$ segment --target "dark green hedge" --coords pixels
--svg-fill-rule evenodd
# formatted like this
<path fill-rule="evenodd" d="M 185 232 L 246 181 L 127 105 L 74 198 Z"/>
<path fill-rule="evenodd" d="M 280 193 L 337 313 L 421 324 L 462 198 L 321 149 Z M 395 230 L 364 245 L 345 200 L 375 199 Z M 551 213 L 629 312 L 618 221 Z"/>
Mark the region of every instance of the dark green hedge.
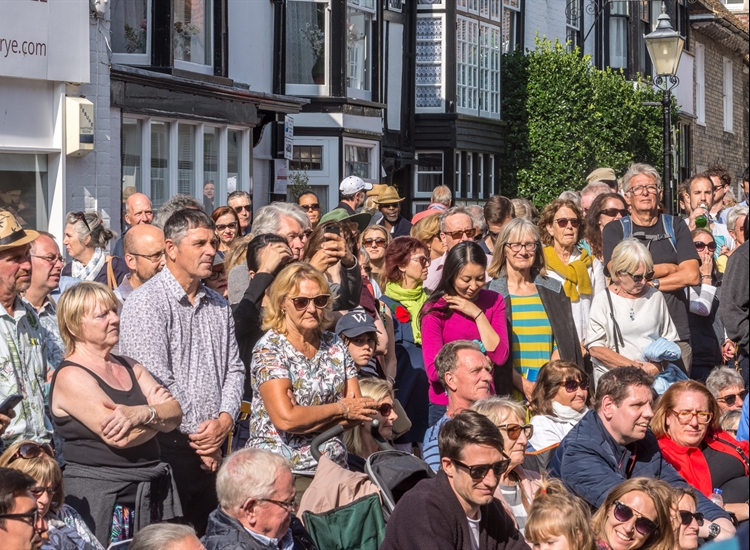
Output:
<path fill-rule="evenodd" d="M 663 115 L 661 107 L 643 106 L 644 102 L 661 101 L 661 93 L 644 84 L 627 81 L 620 71 L 600 70 L 590 64 L 590 56 L 581 56 L 579 51 L 568 52 L 564 44 L 538 39 L 535 51 L 507 53 L 502 59 L 502 118 L 507 122 L 506 151 L 502 161 L 502 190 L 504 195 L 530 198 L 539 208 L 567 189 L 581 189 L 589 172 L 598 167 L 612 167 L 619 177 L 631 162 L 645 162 L 663 170 Z"/>

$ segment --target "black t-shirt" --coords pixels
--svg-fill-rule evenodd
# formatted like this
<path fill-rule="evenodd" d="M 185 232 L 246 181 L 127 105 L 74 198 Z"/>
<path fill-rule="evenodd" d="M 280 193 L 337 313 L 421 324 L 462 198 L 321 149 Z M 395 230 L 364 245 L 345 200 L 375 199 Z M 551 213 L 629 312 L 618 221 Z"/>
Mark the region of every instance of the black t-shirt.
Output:
<path fill-rule="evenodd" d="M 709 467 L 713 487 L 718 488 L 722 490 L 722 496 L 725 504 L 739 503 L 743 503 L 747 501 L 750 493 L 750 488 L 743 464 L 737 457 L 705 446 L 703 453 Z"/>
<path fill-rule="evenodd" d="M 676 251 L 669 238 L 651 242 L 650 251 L 655 264 L 679 264 L 685 261 L 693 259 L 700 260 L 692 240 L 688 226 L 680 217 L 673 217 L 674 232 L 676 237 Z M 688 340 L 690 336 L 690 330 L 688 320 L 689 302 L 684 288 L 670 292 L 663 292 L 667 306 L 681 340 Z M 614 249 L 623 239 L 623 226 L 620 220 L 615 220 L 606 225 L 603 232 L 603 253 L 605 266 L 609 263 Z M 646 235 L 657 235 L 666 234 L 663 217 L 661 215 L 654 226 L 642 226 L 632 223 L 632 234 L 642 232 Z M 645 240 L 641 241 L 647 246 L 649 241 Z"/>

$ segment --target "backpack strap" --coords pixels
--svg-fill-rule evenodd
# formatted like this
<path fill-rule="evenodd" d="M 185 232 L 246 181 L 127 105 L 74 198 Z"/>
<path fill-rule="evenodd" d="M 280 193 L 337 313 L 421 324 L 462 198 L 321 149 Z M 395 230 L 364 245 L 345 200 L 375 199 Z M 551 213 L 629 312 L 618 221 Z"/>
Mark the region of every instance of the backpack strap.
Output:
<path fill-rule="evenodd" d="M 670 242 L 676 253 L 677 249 L 676 244 L 677 246 L 676 236 L 674 228 L 675 217 L 669 214 L 663 214 L 662 219 L 665 233 L 669 236 Z"/>
<path fill-rule="evenodd" d="M 676 253 L 676 237 L 674 227 L 674 216 L 667 214 L 660 215 L 663 227 L 663 233 L 655 235 L 648 235 L 641 231 L 633 233 L 632 221 L 629 215 L 624 217 L 620 220 L 623 230 L 623 240 L 631 236 L 645 242 L 646 247 L 650 252 L 651 243 L 668 239 Z"/>
<path fill-rule="evenodd" d="M 623 239 L 627 238 L 631 235 L 632 231 L 632 222 L 630 216 L 623 216 L 620 221 L 623 229 Z"/>

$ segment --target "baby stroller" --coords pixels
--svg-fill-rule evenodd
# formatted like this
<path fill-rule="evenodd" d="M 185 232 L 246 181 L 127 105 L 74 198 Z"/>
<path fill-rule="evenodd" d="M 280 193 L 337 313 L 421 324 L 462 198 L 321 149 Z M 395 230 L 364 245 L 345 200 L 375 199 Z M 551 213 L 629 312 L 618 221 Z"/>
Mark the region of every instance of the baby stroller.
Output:
<path fill-rule="evenodd" d="M 373 420 L 371 430 L 372 436 L 382 450 L 371 455 L 366 461 L 365 470 L 367 489 L 361 492 L 368 494 L 350 502 L 338 501 L 335 508 L 318 513 L 307 511 L 302 512 L 302 520 L 318 548 L 328 550 L 378 550 L 385 536 L 385 525 L 400 498 L 421 480 L 434 477 L 434 472 L 424 461 L 412 455 L 394 450 L 379 434 L 377 421 Z M 326 441 L 343 433 L 344 429 L 339 425 L 317 436 L 311 444 L 312 455 L 320 464 L 323 459 L 319 449 Z M 327 469 L 348 478 L 362 476 L 336 466 Z M 307 492 L 303 498 L 303 508 L 311 508 L 309 500 Z M 317 483 L 314 479 L 308 491 Z"/>

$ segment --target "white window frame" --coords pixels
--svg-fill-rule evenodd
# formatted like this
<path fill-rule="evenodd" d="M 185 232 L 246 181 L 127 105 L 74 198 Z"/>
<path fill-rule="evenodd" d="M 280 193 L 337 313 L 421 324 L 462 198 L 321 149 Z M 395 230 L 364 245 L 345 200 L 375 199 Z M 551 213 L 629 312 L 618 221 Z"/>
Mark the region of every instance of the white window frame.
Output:
<path fill-rule="evenodd" d="M 723 70 L 723 92 L 722 96 L 723 100 L 723 122 L 724 132 L 733 133 L 733 75 L 733 61 L 723 56 L 723 62 L 722 66 Z"/>
<path fill-rule="evenodd" d="M 209 75 L 214 75 L 214 34 L 215 30 L 214 25 L 214 0 L 204 0 L 211 3 L 210 4 L 208 11 L 211 15 L 207 29 L 210 29 L 210 39 L 211 56 L 210 54 L 211 63 L 209 64 L 190 62 L 174 59 L 174 45 L 173 41 L 171 44 L 174 67 L 176 69 L 197 73 Z M 174 17 L 170 17 L 170 21 L 172 21 Z"/>
<path fill-rule="evenodd" d="M 343 138 L 341 153 L 342 155 L 340 161 L 342 175 L 345 174 L 346 162 L 345 160 L 346 156 L 345 151 L 347 146 L 361 147 L 371 149 L 370 156 L 370 177 L 363 179 L 372 183 L 378 183 L 380 180 L 380 143 L 376 141 L 365 140 L 352 138 Z"/>
<path fill-rule="evenodd" d="M 575 33 L 579 33 L 581 29 L 582 19 L 581 0 L 566 0 L 566 34 L 565 41 L 568 42 L 568 32 L 571 31 Z M 575 20 L 567 16 L 568 6 L 572 4 L 575 5 L 576 15 Z M 584 45 L 582 44 L 575 44 L 572 46 L 572 50 L 577 46 L 583 49 Z M 573 23 L 577 22 L 577 24 Z"/>
<path fill-rule="evenodd" d="M 512 6 L 509 0 L 502 0 L 501 11 L 502 11 L 501 38 L 502 42 L 505 38 L 502 33 L 502 29 L 504 29 L 505 25 L 506 10 L 515 13 L 516 18 L 513 22 L 513 26 L 517 26 L 518 20 L 521 16 L 522 9 L 521 8 L 522 5 L 521 0 L 518 1 L 518 6 Z M 505 43 L 503 42 L 501 48 L 502 53 L 509 53 L 514 51 L 519 47 L 515 40 L 511 45 L 509 36 L 507 48 L 505 47 Z M 517 28 L 511 29 L 509 24 L 509 32 L 511 32 L 514 38 L 517 38 L 518 30 Z M 523 36 L 522 39 L 523 44 Z"/>
<path fill-rule="evenodd" d="M 469 199 L 474 198 L 474 188 L 473 184 L 474 168 L 474 154 L 470 151 L 466 151 L 466 156 L 467 160 L 466 167 L 466 183 L 467 181 L 466 189 L 465 198 Z"/>
<path fill-rule="evenodd" d="M 112 62 L 115 63 L 131 65 L 140 65 L 147 66 L 151 64 L 153 22 L 152 11 L 152 0 L 147 0 L 147 6 L 146 53 L 112 53 Z M 131 0 L 120 0 L 126 4 Z"/>
<path fill-rule="evenodd" d="M 490 20 L 498 22 L 502 22 L 502 18 L 503 4 L 502 0 L 489 0 L 490 4 Z M 501 33 L 501 39 L 502 37 L 502 31 Z M 520 12 L 520 6 L 519 9 Z"/>
<path fill-rule="evenodd" d="M 499 119 L 501 114 L 501 81 L 502 27 L 500 26 L 481 23 L 479 29 L 478 42 L 478 64 L 479 68 L 477 86 L 478 84 L 478 114 L 482 117 Z M 483 86 L 482 77 L 485 70 L 488 74 L 488 87 Z M 492 44 L 492 36 L 494 32 L 497 37 L 494 48 Z M 484 109 L 482 99 L 485 96 Z M 493 79 L 495 86 L 493 91 Z"/>
<path fill-rule="evenodd" d="M 443 151 L 437 150 L 421 150 L 415 153 L 415 158 L 417 162 L 415 166 L 413 184 L 413 198 L 431 198 L 432 194 L 432 191 L 428 192 L 420 192 L 418 184 L 420 174 L 432 174 L 439 173 L 436 171 L 419 171 L 419 165 L 418 158 L 420 154 L 439 154 L 441 157 L 441 168 L 439 172 L 444 183 L 445 155 Z"/>
<path fill-rule="evenodd" d="M 418 11 L 421 12 L 440 10 L 446 9 L 446 2 L 451 0 L 411 0 L 416 2 Z"/>
<path fill-rule="evenodd" d="M 478 20 L 457 15 L 456 33 L 456 111 L 463 114 L 478 115 L 479 109 L 479 40 L 480 24 Z M 459 29 L 460 25 L 466 25 L 466 40 L 459 40 Z M 464 101 L 459 98 L 459 88 L 463 88 L 466 93 Z M 472 64 L 471 48 L 476 49 Z M 459 53 L 459 48 L 465 45 L 465 52 Z M 466 72 L 461 79 L 461 71 Z"/>
<path fill-rule="evenodd" d="M 369 70 L 365 69 L 365 74 L 368 81 L 367 85 L 370 90 L 363 90 L 346 86 L 347 96 L 358 99 L 371 100 L 373 81 L 372 77 L 373 69 L 373 49 L 372 45 L 373 39 L 373 34 L 378 26 L 374 24 L 377 20 L 377 13 L 375 8 L 365 7 L 360 5 L 362 0 L 347 0 L 346 8 L 352 8 L 372 15 L 369 26 L 368 35 L 368 40 L 365 46 L 364 58 L 362 62 L 369 64 Z M 347 57 L 345 78 L 348 79 L 349 59 L 348 61 L 349 49 L 345 44 L 346 53 Z"/>
<path fill-rule="evenodd" d="M 706 126 L 705 105 L 705 47 L 702 43 L 695 42 L 695 105 L 696 123 L 703 126 Z"/>
<path fill-rule="evenodd" d="M 484 166 L 484 154 L 480 153 L 479 152 L 477 160 L 478 167 L 477 176 L 477 189 L 476 198 L 483 199 L 485 198 L 485 184 L 484 177 L 485 179 Z"/>
<path fill-rule="evenodd" d="M 325 52 L 326 50 L 325 61 L 325 84 L 321 85 L 311 84 L 294 84 L 286 83 L 285 87 L 287 95 L 307 96 L 326 96 L 330 95 L 330 83 L 331 77 L 330 73 L 331 45 L 330 35 L 331 29 L 330 15 L 331 13 L 330 0 L 293 0 L 297 2 L 305 2 L 325 4 L 327 9 L 325 9 L 326 15 L 324 25 L 324 32 L 326 39 Z M 284 46 L 286 50 L 286 44 Z"/>
<path fill-rule="evenodd" d="M 418 72 L 419 67 L 436 68 L 440 74 L 439 86 L 424 85 L 424 87 L 429 87 L 439 89 L 440 102 L 440 106 L 426 107 L 422 107 L 416 106 L 416 92 L 422 85 L 415 83 L 415 113 L 445 113 L 446 83 L 446 16 L 443 14 L 419 13 L 417 16 L 418 20 L 439 21 L 442 29 L 440 40 L 428 41 L 422 41 L 423 44 L 439 44 L 440 50 L 440 59 L 437 61 L 424 62 L 420 64 L 419 60 L 420 40 L 417 36 L 417 54 L 415 58 L 415 64 Z"/>
<path fill-rule="evenodd" d="M 463 170 L 462 161 L 462 155 L 461 151 L 456 150 L 455 153 L 455 198 L 462 198 L 462 168 Z"/>

